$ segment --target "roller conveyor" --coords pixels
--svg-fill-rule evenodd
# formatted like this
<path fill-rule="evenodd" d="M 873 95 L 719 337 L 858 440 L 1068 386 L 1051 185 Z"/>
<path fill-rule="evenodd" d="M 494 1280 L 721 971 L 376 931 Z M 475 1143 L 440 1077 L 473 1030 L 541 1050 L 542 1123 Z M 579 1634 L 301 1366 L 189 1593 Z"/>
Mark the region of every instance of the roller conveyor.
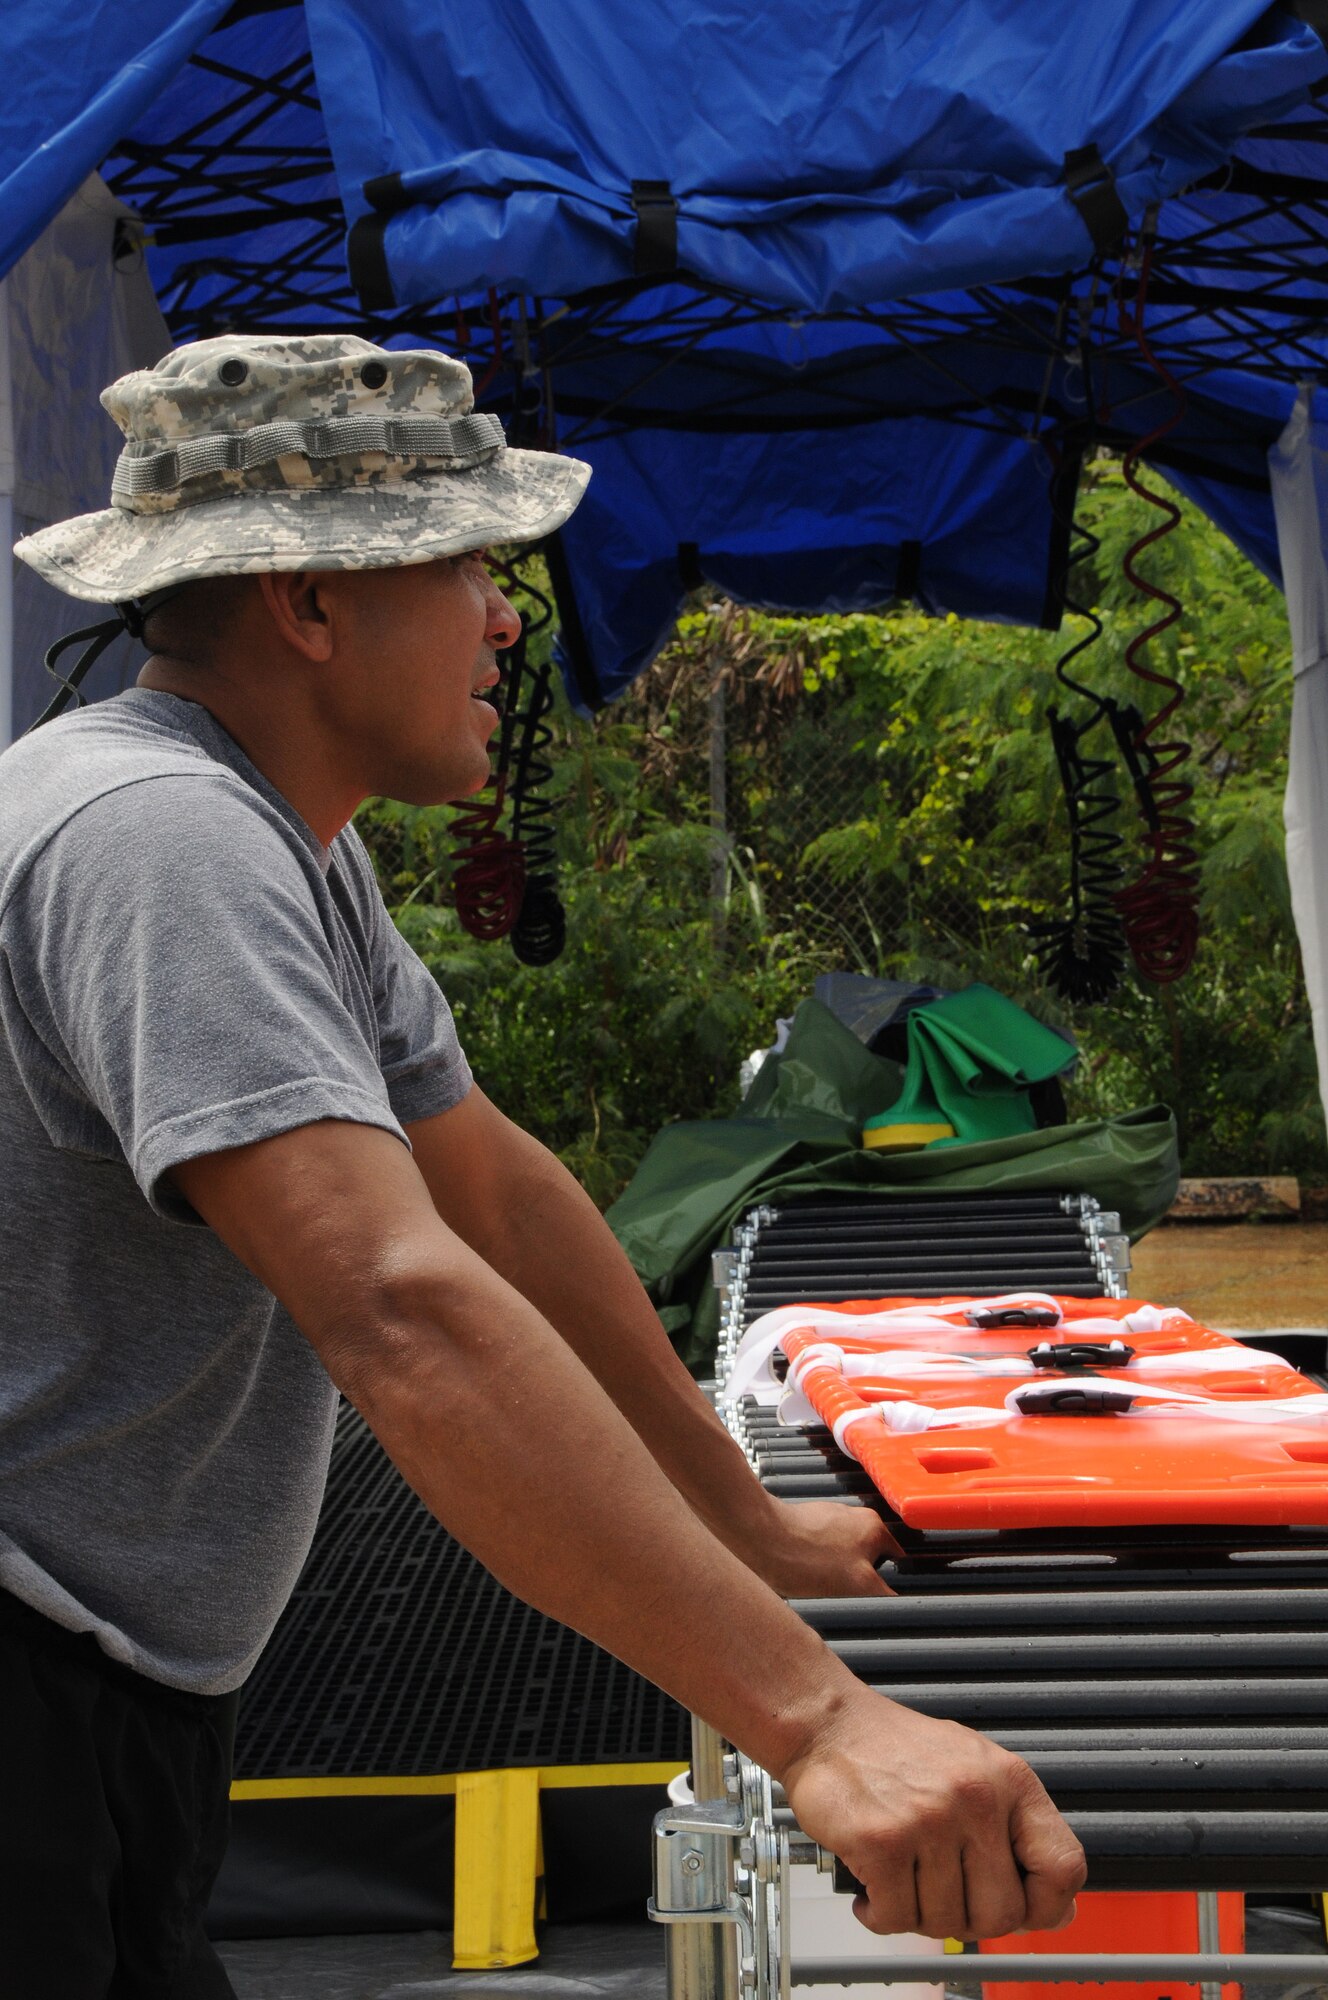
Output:
<path fill-rule="evenodd" d="M 889 1599 L 811 1600 L 795 1607 L 866 1684 L 923 1713 L 970 1723 L 1029 1760 L 1085 1845 L 1093 1891 L 1195 1891 L 1200 1901 L 1200 1953 L 1116 1959 L 1010 1954 L 971 1964 L 983 1979 L 1169 1980 L 1282 1979 L 1324 1980 L 1328 1959 L 1298 1958 L 1288 1967 L 1218 1951 L 1215 1896 L 1221 1890 L 1321 1891 L 1328 1883 L 1328 1527 L 1180 1526 L 926 1530 L 907 1527 L 821 1424 L 792 1432 L 750 1396 L 725 1400 L 725 1385 L 744 1332 L 777 1306 L 886 1298 L 983 1297 L 1030 1288 L 1070 1297 L 1124 1297 L 1128 1255 L 1115 1220 L 1082 1196 L 882 1201 L 818 1201 L 753 1212 L 715 1264 L 724 1310 L 718 1369 L 719 1405 L 766 1490 L 786 1499 L 834 1497 L 878 1510 L 898 1551 L 884 1572 L 900 1595 Z M 677 1842 L 701 1840 L 730 1901 L 744 1910 L 736 1929 L 688 1920 L 670 1933 L 670 1994 L 768 1999 L 799 1984 L 935 1981 L 935 1960 L 800 1956 L 780 1913 L 800 1864 L 832 1865 L 801 1836 L 778 1790 L 693 1719 L 694 1766 L 703 1800 L 691 1834 L 663 1814 L 656 1830 L 656 1900 L 696 1898 L 675 1876 Z M 706 1813 L 732 1830 L 698 1836 Z"/>
<path fill-rule="evenodd" d="M 744 1219 L 730 1248 L 716 1253 L 714 1275 L 723 1306 L 717 1372 L 723 1381 L 746 1327 L 764 1313 L 786 1303 L 834 1303 L 880 1296 L 940 1297 L 960 1291 L 975 1296 L 994 1296 L 1021 1287 L 1071 1296 L 1120 1296 L 1129 1266 L 1128 1244 L 1115 1214 L 1101 1211 L 1091 1197 L 1036 1194 L 1020 1196 L 889 1197 L 873 1201 L 816 1199 L 756 1208 Z"/>

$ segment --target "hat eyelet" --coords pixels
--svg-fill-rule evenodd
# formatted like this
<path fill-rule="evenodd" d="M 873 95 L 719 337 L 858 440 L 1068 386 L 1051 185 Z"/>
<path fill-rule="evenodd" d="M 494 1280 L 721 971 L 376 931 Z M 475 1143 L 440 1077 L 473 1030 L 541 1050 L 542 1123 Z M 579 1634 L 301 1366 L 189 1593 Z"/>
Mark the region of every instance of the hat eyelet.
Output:
<path fill-rule="evenodd" d="M 364 365 L 360 372 L 360 380 L 363 386 L 371 390 L 381 389 L 387 382 L 387 370 L 384 364 L 373 359 Z"/>
<path fill-rule="evenodd" d="M 225 387 L 239 387 L 246 379 L 249 371 L 246 363 L 238 357 L 231 357 L 222 362 L 218 371 L 219 380 Z"/>

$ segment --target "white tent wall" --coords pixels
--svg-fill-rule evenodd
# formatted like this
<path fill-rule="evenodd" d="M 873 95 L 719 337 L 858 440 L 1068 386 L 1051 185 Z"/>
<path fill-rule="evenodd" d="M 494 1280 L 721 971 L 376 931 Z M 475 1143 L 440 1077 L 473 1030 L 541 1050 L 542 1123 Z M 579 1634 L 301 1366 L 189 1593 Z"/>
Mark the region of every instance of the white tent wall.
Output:
<path fill-rule="evenodd" d="M 1293 650 L 1294 687 L 1288 780 L 1284 810 L 1291 897 L 1312 1017 L 1321 1093 L 1328 1111 L 1328 561 L 1324 555 L 1328 532 L 1328 422 L 1316 416 L 1312 389 L 1301 389 L 1290 420 L 1268 458 Z"/>
<path fill-rule="evenodd" d="M 172 344 L 157 305 L 133 217 L 93 174 L 0 284 L 0 531 L 12 542 L 54 521 L 107 505 L 121 435 L 99 404 L 100 391 L 120 374 L 153 364 Z M 45 649 L 63 632 L 94 622 L 103 613 L 50 587 L 24 564 L 11 559 L 0 588 L 0 744 L 23 731 L 40 713 L 53 689 L 42 668 Z M 143 657 L 141 646 L 126 637 L 116 641 L 94 668 L 85 689 L 91 700 L 132 683 Z M 116 258 L 116 228 L 122 220 L 122 254 Z"/>
<path fill-rule="evenodd" d="M 0 279 L 0 550 L 12 547 L 15 538 L 13 496 L 15 468 L 12 390 L 9 354 L 8 283 Z M 0 561 L 0 750 L 13 739 L 14 652 L 13 637 L 13 562 Z"/>

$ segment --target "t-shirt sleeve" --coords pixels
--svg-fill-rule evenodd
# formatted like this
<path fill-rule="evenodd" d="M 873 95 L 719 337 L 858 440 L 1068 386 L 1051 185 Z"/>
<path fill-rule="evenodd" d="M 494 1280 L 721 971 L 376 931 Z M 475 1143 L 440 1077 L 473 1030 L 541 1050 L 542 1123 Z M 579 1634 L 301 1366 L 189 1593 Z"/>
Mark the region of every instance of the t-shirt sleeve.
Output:
<path fill-rule="evenodd" d="M 467 1095 L 473 1084 L 472 1072 L 459 1042 L 451 1010 L 434 977 L 394 925 L 377 886 L 372 864 L 357 835 L 342 836 L 351 845 L 345 857 L 357 876 L 358 897 L 365 914 L 374 974 L 374 999 L 380 1042 L 380 1061 L 393 1112 L 404 1126 L 452 1108 Z"/>
<path fill-rule="evenodd" d="M 341 962 L 307 862 L 266 809 L 220 777 L 159 777 L 98 799 L 65 823 L 32 865 L 3 913 L 3 938 L 12 988 L 31 1028 L 32 1061 L 53 1064 L 79 1086 L 111 1132 L 147 1198 L 162 1214 L 188 1218 L 192 1213 L 162 1178 L 176 1164 L 330 1117 L 373 1125 L 405 1138 L 372 1042 L 354 1013 Z M 44 1095 L 32 1080 L 28 1091 L 40 1108 Z"/>

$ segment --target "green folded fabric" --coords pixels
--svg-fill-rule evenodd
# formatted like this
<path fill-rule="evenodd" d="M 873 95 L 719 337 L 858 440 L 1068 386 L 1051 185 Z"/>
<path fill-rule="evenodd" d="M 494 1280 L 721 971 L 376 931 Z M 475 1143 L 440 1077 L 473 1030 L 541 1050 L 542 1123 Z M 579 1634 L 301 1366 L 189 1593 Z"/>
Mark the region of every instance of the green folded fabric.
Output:
<path fill-rule="evenodd" d="M 902 1092 L 895 1106 L 864 1121 L 863 1144 L 873 1150 L 898 1150 L 927 1145 L 958 1145 L 1008 1137 L 1036 1130 L 1036 1118 L 1027 1092 L 1030 1086 L 1050 1079 L 1073 1065 L 1074 1053 L 1065 1040 L 991 987 L 978 983 L 913 1011 L 907 1021 L 908 1063 Z"/>

